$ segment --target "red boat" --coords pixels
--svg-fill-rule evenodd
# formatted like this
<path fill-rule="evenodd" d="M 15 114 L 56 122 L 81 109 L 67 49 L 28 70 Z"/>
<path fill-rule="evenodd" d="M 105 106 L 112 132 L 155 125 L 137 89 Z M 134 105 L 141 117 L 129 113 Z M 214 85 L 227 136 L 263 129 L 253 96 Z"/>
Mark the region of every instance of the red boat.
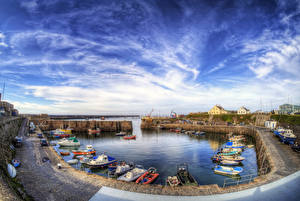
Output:
<path fill-rule="evenodd" d="M 101 130 L 98 128 L 96 129 L 88 129 L 88 134 L 100 134 Z"/>
<path fill-rule="evenodd" d="M 54 134 L 54 137 L 57 138 L 66 138 L 70 136 L 69 134 Z"/>
<path fill-rule="evenodd" d="M 147 170 L 149 171 L 146 171 L 143 175 L 139 177 L 136 181 L 137 185 L 138 183 L 145 184 L 149 184 L 153 182 L 159 175 L 159 173 L 157 173 L 156 169 L 152 167 Z"/>
<path fill-rule="evenodd" d="M 72 153 L 75 155 L 92 155 L 96 154 L 96 150 L 91 146 L 93 145 L 87 145 L 86 148 L 86 150 L 72 150 Z"/>
<path fill-rule="evenodd" d="M 68 152 L 61 152 L 59 153 L 63 156 L 67 156 L 71 154 Z"/>
<path fill-rule="evenodd" d="M 136 139 L 136 135 L 132 135 L 130 136 L 125 136 L 122 138 L 128 140 L 131 139 Z"/>

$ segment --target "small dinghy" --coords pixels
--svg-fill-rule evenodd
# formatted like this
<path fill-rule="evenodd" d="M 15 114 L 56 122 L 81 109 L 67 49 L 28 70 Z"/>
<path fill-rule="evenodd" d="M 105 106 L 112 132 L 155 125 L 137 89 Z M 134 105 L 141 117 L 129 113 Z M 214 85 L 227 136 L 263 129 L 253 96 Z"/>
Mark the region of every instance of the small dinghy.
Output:
<path fill-rule="evenodd" d="M 217 154 L 218 155 L 214 155 L 212 158 L 213 161 L 216 162 L 223 160 L 228 160 L 238 162 L 242 162 L 245 158 L 241 156 L 237 155 L 226 156 Z"/>
<path fill-rule="evenodd" d="M 245 148 L 245 145 L 241 143 L 237 142 L 227 142 L 225 146 L 225 148 L 241 148 L 241 149 Z"/>
<path fill-rule="evenodd" d="M 14 167 L 19 167 L 21 164 L 22 163 L 18 160 L 14 159 L 13 158 L 12 163 Z"/>
<path fill-rule="evenodd" d="M 181 184 L 184 185 L 198 186 L 198 184 L 196 180 L 194 178 L 189 172 L 188 170 L 188 166 L 185 162 L 184 164 L 181 164 L 177 166 L 177 176 Z"/>
<path fill-rule="evenodd" d="M 80 142 L 78 141 L 76 137 L 71 137 L 67 139 L 65 138 L 64 138 L 60 140 L 59 140 L 57 144 L 59 144 L 61 148 L 62 147 L 67 147 L 80 146 Z"/>
<path fill-rule="evenodd" d="M 120 132 L 115 134 L 117 136 L 124 136 L 128 133 L 124 132 Z"/>
<path fill-rule="evenodd" d="M 70 155 L 70 152 L 65 152 L 61 151 L 60 153 L 62 156 L 66 156 Z"/>
<path fill-rule="evenodd" d="M 66 161 L 68 164 L 77 164 L 78 163 L 78 159 L 73 159 Z"/>
<path fill-rule="evenodd" d="M 227 167 L 218 165 L 218 167 L 217 165 L 214 169 L 214 171 L 216 174 L 229 175 L 236 175 L 240 174 L 243 170 L 243 168 L 239 167 Z"/>
<path fill-rule="evenodd" d="M 222 165 L 235 166 L 240 164 L 240 162 L 229 160 L 221 160 L 220 163 Z"/>
<path fill-rule="evenodd" d="M 136 135 L 132 135 L 130 136 L 125 136 L 122 138 L 128 140 L 132 139 L 136 139 Z"/>
<path fill-rule="evenodd" d="M 130 182 L 135 181 L 137 179 L 147 171 L 148 170 L 146 170 L 142 167 L 144 166 L 136 165 L 137 166 L 133 169 L 129 171 L 125 174 L 124 174 L 117 178 L 117 180 L 125 181 Z"/>
<path fill-rule="evenodd" d="M 149 171 L 147 171 L 136 180 L 136 183 L 139 184 L 139 183 L 142 184 L 149 184 L 153 182 L 159 175 L 159 173 L 157 173 L 157 170 L 155 168 L 151 167 L 147 170 Z"/>
<path fill-rule="evenodd" d="M 100 168 L 107 167 L 107 166 L 116 162 L 115 158 L 109 156 L 105 154 L 101 154 L 101 155 L 95 157 L 88 162 L 86 164 L 91 168 Z"/>
<path fill-rule="evenodd" d="M 100 134 L 101 130 L 98 128 L 96 129 L 88 129 L 88 134 L 91 135 L 96 135 Z"/>
<path fill-rule="evenodd" d="M 173 186 L 171 187 L 177 186 L 181 184 L 177 176 L 168 176 L 167 180 L 166 181 L 168 185 Z"/>
<path fill-rule="evenodd" d="M 205 135 L 205 132 L 201 131 L 203 132 L 198 131 L 194 134 L 197 136 L 201 136 Z"/>

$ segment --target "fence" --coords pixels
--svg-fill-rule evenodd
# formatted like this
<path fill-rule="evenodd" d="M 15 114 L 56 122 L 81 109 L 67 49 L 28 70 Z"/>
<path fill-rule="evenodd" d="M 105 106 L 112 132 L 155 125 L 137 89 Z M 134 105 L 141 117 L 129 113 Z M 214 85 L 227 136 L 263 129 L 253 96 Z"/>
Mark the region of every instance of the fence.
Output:
<path fill-rule="evenodd" d="M 263 168 L 258 171 L 258 173 L 248 174 L 250 175 L 244 175 L 240 177 L 236 177 L 228 178 L 224 179 L 223 188 L 227 186 L 229 186 L 243 184 L 252 182 L 255 178 L 261 175 L 263 175 L 267 173 L 268 172 L 268 168 Z"/>

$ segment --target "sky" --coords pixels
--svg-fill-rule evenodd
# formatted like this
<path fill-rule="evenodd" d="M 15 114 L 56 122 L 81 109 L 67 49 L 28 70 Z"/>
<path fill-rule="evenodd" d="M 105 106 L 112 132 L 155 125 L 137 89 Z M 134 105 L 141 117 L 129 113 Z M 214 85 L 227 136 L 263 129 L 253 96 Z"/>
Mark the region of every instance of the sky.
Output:
<path fill-rule="evenodd" d="M 153 109 L 155 114 L 168 114 L 172 110 L 178 113 L 201 112 L 207 111 L 216 104 L 222 105 L 225 109 L 236 110 L 243 105 L 252 111 L 277 109 L 283 103 L 300 104 L 300 2 L 291 0 L 265 1 L 237 0 L 233 1 L 167 0 L 100 0 L 0 0 L 0 92 L 5 81 L 5 90 L 4 99 L 14 104 L 21 113 L 78 114 L 147 114 Z"/>

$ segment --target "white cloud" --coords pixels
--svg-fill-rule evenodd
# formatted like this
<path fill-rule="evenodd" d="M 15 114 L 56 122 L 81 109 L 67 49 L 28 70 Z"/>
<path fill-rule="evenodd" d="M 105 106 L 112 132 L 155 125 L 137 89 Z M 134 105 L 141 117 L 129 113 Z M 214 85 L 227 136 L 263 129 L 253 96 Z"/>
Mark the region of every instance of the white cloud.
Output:
<path fill-rule="evenodd" d="M 9 46 L 6 44 L 4 40 L 5 40 L 5 35 L 4 34 L 0 32 L 0 46 L 7 47 Z"/>

